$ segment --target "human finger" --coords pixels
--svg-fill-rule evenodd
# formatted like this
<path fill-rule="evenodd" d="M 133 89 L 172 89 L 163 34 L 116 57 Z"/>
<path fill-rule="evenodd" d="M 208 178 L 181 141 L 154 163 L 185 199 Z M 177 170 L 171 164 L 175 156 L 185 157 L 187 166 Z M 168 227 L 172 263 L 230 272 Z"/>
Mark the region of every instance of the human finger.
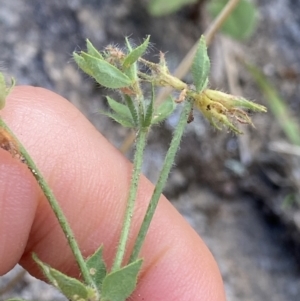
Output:
<path fill-rule="evenodd" d="M 63 98 L 45 89 L 29 87 L 17 87 L 10 96 L 2 116 L 16 133 L 40 168 L 58 200 L 75 234 L 84 256 L 90 255 L 100 244 L 104 244 L 104 258 L 110 267 L 117 245 L 123 217 L 132 169 L 131 165 L 124 156 L 109 143 L 85 118 L 76 108 Z M 195 232 L 166 199 L 162 196 L 140 256 L 145 260 L 134 299 L 141 295 L 145 300 L 196 300 L 224 300 L 222 282 L 215 261 L 205 245 Z M 56 268 L 75 276 L 79 276 L 77 267 L 56 220 L 44 198 L 40 196 L 37 200 L 37 207 L 31 205 L 35 215 L 27 245 L 20 263 L 34 275 L 40 275 L 31 257 L 33 250 L 44 261 Z M 130 249 L 153 189 L 152 184 L 142 176 L 140 183 L 131 238 L 128 250 Z"/>

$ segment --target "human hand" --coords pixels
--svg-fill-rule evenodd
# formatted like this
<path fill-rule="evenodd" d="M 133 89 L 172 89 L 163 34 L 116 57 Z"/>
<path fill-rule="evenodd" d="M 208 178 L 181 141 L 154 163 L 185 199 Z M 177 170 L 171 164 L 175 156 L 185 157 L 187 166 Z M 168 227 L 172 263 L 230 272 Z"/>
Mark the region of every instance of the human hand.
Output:
<path fill-rule="evenodd" d="M 131 163 L 102 136 L 73 105 L 58 95 L 45 89 L 24 86 L 15 88 L 8 98 L 6 107 L 0 114 L 22 142 L 35 161 L 57 198 L 72 228 L 84 256 L 90 256 L 102 243 L 104 246 L 104 260 L 110 267 L 114 257 L 120 233 L 132 169 Z M 211 254 L 201 239 L 167 200 L 162 196 L 148 233 L 140 255 L 144 261 L 137 288 L 130 299 L 148 301 L 186 301 L 190 300 L 217 301 L 225 300 L 223 286 L 219 271 Z M 34 276 L 41 278 L 41 274 L 31 257 L 32 252 L 36 253 L 41 260 L 71 276 L 79 276 L 78 268 L 57 221 L 33 176 L 26 165 L 15 159 L 7 152 L 0 148 L 0 275 L 6 273 L 18 262 Z M 153 186 L 146 178 L 141 177 L 132 231 L 130 235 L 132 244 L 137 232 L 153 190 Z M 128 254 L 131 249 L 132 245 L 128 247 Z"/>

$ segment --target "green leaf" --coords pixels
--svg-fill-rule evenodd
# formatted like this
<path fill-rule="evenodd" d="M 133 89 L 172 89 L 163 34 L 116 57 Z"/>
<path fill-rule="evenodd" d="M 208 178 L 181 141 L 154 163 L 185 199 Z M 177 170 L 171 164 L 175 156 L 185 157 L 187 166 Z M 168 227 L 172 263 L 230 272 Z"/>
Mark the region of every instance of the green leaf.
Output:
<path fill-rule="evenodd" d="M 251 3 L 247 0 L 240 0 L 240 2 L 227 19 L 224 23 L 221 29 L 222 32 L 238 40 L 247 38 L 251 36 L 254 31 L 256 27 L 257 21 L 257 10 L 253 3 Z M 221 12 L 228 1 L 226 0 L 211 0 L 208 4 L 208 10 L 211 15 L 215 17 Z"/>
<path fill-rule="evenodd" d="M 124 72 L 132 81 L 136 81 L 138 77 L 137 74 L 137 63 L 135 62 L 127 68 L 124 67 L 124 63 L 123 66 Z M 125 37 L 125 39 L 126 45 L 130 53 L 133 50 L 131 45 L 127 37 Z"/>
<path fill-rule="evenodd" d="M 199 41 L 195 56 L 193 60 L 191 70 L 194 82 L 196 89 L 197 93 L 203 91 L 206 87 L 208 83 L 208 77 L 210 70 L 210 61 L 207 53 L 207 49 L 204 36 L 202 35 Z"/>
<path fill-rule="evenodd" d="M 151 100 L 146 108 L 146 112 L 143 125 L 145 127 L 149 127 L 151 125 L 154 111 L 154 103 L 155 93 L 153 85 L 152 87 Z"/>
<path fill-rule="evenodd" d="M 141 45 L 129 52 L 129 53 L 125 58 L 123 64 L 123 68 L 126 69 L 127 69 L 139 59 L 145 52 L 148 47 L 149 43 L 150 35 L 148 35 L 148 36 Z M 130 45 L 128 40 L 126 37 L 126 43 Z M 130 47 L 131 49 L 131 46 Z"/>
<path fill-rule="evenodd" d="M 97 82 L 101 85 L 108 88 L 116 89 L 130 86 L 132 83 L 128 76 L 127 76 L 114 66 L 110 64 L 104 60 L 94 57 L 84 52 L 81 52 L 80 55 L 73 53 L 74 59 L 80 68 L 85 72 L 91 76 L 94 77 Z"/>
<path fill-rule="evenodd" d="M 104 278 L 106 275 L 106 268 L 102 255 L 103 250 L 103 246 L 100 246 L 95 252 L 94 254 L 87 258 L 86 263 L 86 264 L 93 279 L 98 288 L 100 289 Z"/>
<path fill-rule="evenodd" d="M 189 4 L 195 3 L 198 1 L 196 0 L 168 0 L 170 1 L 162 0 L 151 0 L 148 6 L 148 10 L 151 15 L 156 16 L 161 16 L 173 13 L 177 11 L 182 7 Z"/>
<path fill-rule="evenodd" d="M 87 39 L 86 41 L 87 51 L 88 54 L 95 57 L 99 59 L 104 59 L 100 52 L 95 48 L 91 42 Z"/>
<path fill-rule="evenodd" d="M 128 38 L 126 36 L 125 39 L 126 45 L 127 47 L 129 52 L 131 52 L 133 49 L 130 43 Z"/>
<path fill-rule="evenodd" d="M 109 117 L 118 123 L 125 127 L 132 128 L 136 127 L 135 126 L 135 125 L 131 119 L 130 120 L 123 117 L 115 113 L 106 112 L 102 111 L 100 111 L 100 113 L 105 115 Z"/>
<path fill-rule="evenodd" d="M 107 95 L 107 100 L 110 107 L 115 113 L 121 117 L 125 118 L 123 119 L 128 119 L 128 120 L 132 119 L 132 116 L 130 111 L 128 107 L 125 105 L 121 103 L 116 101 L 108 96 Z"/>
<path fill-rule="evenodd" d="M 134 103 L 129 95 L 124 95 L 125 101 L 131 113 L 132 118 L 134 122 L 135 126 L 138 126 L 139 122 L 139 117 L 135 106 Z"/>
<path fill-rule="evenodd" d="M 143 260 L 140 259 L 116 271 L 109 274 L 104 278 L 102 288 L 102 301 L 123 301 L 127 299 L 131 295 L 135 288 L 137 283 L 137 279 L 139 271 L 140 271 Z"/>
<path fill-rule="evenodd" d="M 176 107 L 176 105 L 174 101 L 170 95 L 162 104 L 158 106 L 158 107 L 155 111 L 152 121 L 152 125 L 157 124 L 161 122 L 167 118 L 174 110 Z"/>
<path fill-rule="evenodd" d="M 80 299 L 86 300 L 95 294 L 92 288 L 86 286 L 78 280 L 70 277 L 52 268 L 48 265 L 39 260 L 36 254 L 33 254 L 33 259 L 39 266 L 50 283 L 62 292 L 69 300 L 73 301 L 77 301 Z"/>
<path fill-rule="evenodd" d="M 93 77 L 93 75 L 92 71 L 85 62 L 84 58 L 79 55 L 75 52 L 73 52 L 73 57 L 75 61 L 79 67 L 81 69 L 86 73 L 89 75 Z"/>

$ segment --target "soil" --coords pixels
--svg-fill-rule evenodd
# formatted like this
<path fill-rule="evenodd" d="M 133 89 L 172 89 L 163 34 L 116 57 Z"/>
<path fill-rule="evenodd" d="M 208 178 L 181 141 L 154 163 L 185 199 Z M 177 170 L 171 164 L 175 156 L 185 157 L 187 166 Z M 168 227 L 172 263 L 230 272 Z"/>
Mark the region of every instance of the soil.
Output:
<path fill-rule="evenodd" d="M 274 151 L 274 143 L 288 142 L 273 114 L 257 114 L 252 117 L 257 129 L 243 128 L 244 134 L 241 138 L 229 133 L 215 130 L 199 114 L 195 114 L 195 120 L 188 127 L 165 193 L 170 200 L 202 237 L 216 258 L 222 273 L 228 300 L 235 301 L 285 300 L 298 301 L 300 293 L 299 251 L 300 241 L 299 179 L 300 161 L 299 156 Z M 18 83 L 44 87 L 63 95 L 82 111 L 93 124 L 118 148 L 129 133 L 96 112 L 106 106 L 103 96 L 109 92 L 100 88 L 78 70 L 71 58 L 72 51 L 85 48 L 85 39 L 89 38 L 97 48 L 102 49 L 111 43 L 123 46 L 124 36 L 129 36 L 138 44 L 147 34 L 151 35 L 152 47 L 147 55 L 156 61 L 158 50 L 165 52 L 171 71 L 175 68 L 211 21 L 205 12 L 204 0 L 186 7 L 179 12 L 166 17 L 154 18 L 147 13 L 145 1 L 89 0 L 51 1 L 27 0 L 2 1 L 0 13 L 0 61 L 7 74 L 15 77 Z M 217 35 L 210 49 L 212 64 L 211 87 L 240 94 L 268 106 L 268 103 L 252 78 L 237 57 L 242 58 L 258 66 L 273 84 L 286 102 L 295 120 L 299 121 L 300 101 L 299 97 L 300 55 L 300 2 L 292 0 L 257 1 L 259 17 L 258 27 L 254 36 L 246 41 L 233 41 L 222 35 Z M 155 183 L 177 114 L 151 134 L 143 172 Z M 50 287 L 26 274 L 13 289 L 1 296 L 0 300 L 13 296 L 34 300 L 65 300 Z M 1 287 L 22 268 L 18 267 L 0 280 Z"/>

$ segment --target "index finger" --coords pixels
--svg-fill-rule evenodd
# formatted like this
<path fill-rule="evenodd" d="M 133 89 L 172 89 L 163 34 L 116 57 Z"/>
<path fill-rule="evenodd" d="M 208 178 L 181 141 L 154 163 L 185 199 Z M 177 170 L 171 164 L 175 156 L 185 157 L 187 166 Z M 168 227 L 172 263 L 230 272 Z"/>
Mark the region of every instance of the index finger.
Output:
<path fill-rule="evenodd" d="M 92 254 L 99 245 L 104 244 L 104 260 L 111 266 L 119 238 L 132 169 L 131 163 L 101 135 L 76 108 L 63 98 L 47 90 L 30 87 L 17 87 L 9 97 L 7 106 L 2 115 L 28 150 L 44 175 L 58 200 L 73 230 L 84 256 Z M 196 233 L 165 198 L 162 196 L 141 252 L 144 261 L 143 268 L 139 278 L 138 286 L 133 296 L 133 300 L 214 300 L 218 301 L 225 300 L 222 282 L 217 266 L 210 252 Z M 72 276 L 79 276 L 79 272 L 60 228 L 44 197 L 37 193 L 30 197 L 37 201 L 28 201 L 27 211 L 35 212 L 34 219 L 24 219 L 24 228 L 31 229 L 28 241 L 20 262 L 32 275 L 41 276 L 31 258 L 31 253 L 35 252 L 43 261 Z M 131 239 L 127 252 L 131 248 L 154 187 L 145 177 L 141 177 L 133 225 L 130 235 Z M 15 229 L 11 229 L 12 236 Z"/>

